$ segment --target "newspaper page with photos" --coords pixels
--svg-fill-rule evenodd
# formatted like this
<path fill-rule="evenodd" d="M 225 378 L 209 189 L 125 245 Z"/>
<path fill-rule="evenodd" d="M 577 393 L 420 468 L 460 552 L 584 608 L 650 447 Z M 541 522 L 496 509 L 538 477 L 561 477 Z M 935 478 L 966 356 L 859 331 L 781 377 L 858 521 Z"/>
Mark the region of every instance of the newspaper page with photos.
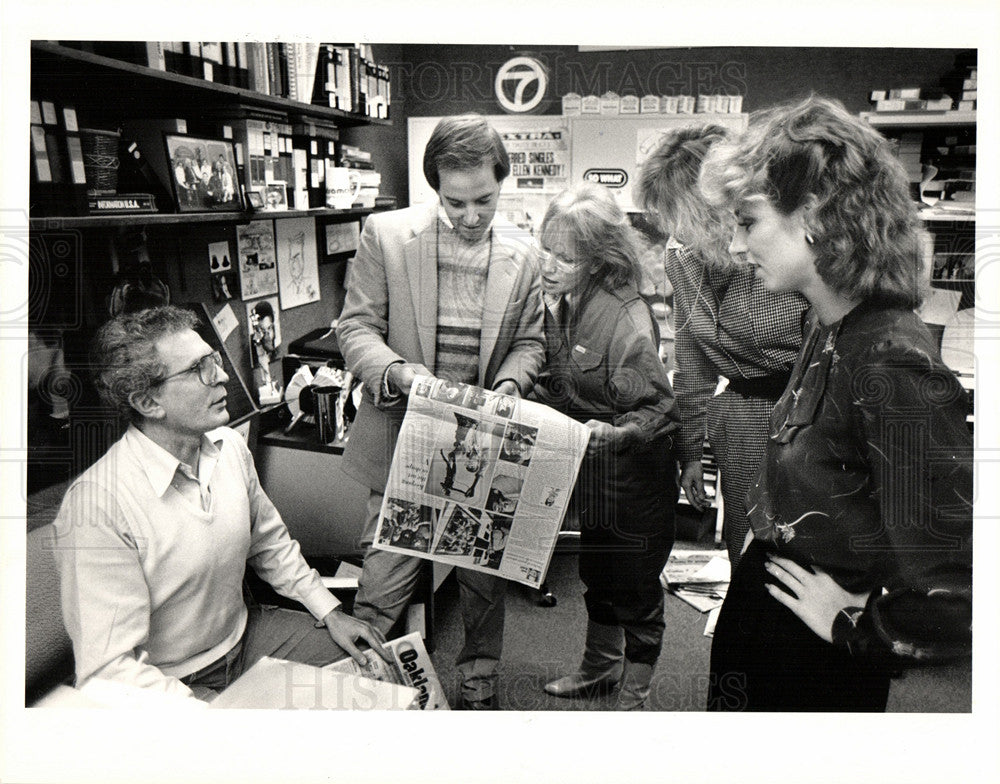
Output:
<path fill-rule="evenodd" d="M 542 404 L 500 394 L 473 386 L 422 376 L 414 381 L 394 454 L 373 547 L 494 574 L 538 588 L 545 576 L 589 437 L 588 428 Z"/>
<path fill-rule="evenodd" d="M 413 632 L 384 644 L 395 660 L 390 664 L 373 652 L 368 652 L 369 664 L 363 667 L 350 657 L 329 665 L 325 669 L 356 675 L 388 683 L 415 688 L 418 692 L 417 707 L 422 710 L 448 710 L 449 706 L 437 675 L 419 632 Z"/>

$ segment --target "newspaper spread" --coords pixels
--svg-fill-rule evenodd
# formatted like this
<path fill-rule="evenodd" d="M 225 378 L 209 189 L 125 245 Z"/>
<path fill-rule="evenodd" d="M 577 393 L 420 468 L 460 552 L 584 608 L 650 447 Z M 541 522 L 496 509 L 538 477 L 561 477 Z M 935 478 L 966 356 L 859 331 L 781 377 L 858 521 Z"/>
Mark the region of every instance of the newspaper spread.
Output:
<path fill-rule="evenodd" d="M 422 376 L 414 381 L 393 458 L 373 547 L 491 573 L 537 588 L 544 578 L 589 437 L 588 428 L 542 404 L 499 394 L 478 387 Z"/>
<path fill-rule="evenodd" d="M 394 661 L 390 664 L 371 651 L 368 655 L 369 664 L 363 667 L 350 657 L 329 665 L 325 669 L 351 674 L 398 685 L 412 687 L 418 690 L 417 704 L 420 710 L 449 709 L 444 693 L 419 632 L 414 632 L 386 643 L 384 647 L 391 652 Z"/>

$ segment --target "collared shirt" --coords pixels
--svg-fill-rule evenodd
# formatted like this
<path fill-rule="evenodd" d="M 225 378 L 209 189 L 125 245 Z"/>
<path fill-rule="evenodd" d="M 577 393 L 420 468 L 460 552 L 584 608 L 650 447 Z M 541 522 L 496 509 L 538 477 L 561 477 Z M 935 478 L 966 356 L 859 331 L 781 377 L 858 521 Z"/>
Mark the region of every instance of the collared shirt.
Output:
<path fill-rule="evenodd" d="M 582 297 L 574 314 L 563 311 L 559 319 L 547 308 L 545 322 L 547 345 L 546 363 L 531 396 L 581 423 L 594 419 L 619 427 L 631 424 L 638 425 L 638 440 L 609 459 L 586 459 L 577 482 L 577 493 L 585 488 L 615 499 L 653 499 L 662 504 L 662 494 L 670 488 L 669 474 L 675 470 L 671 452 L 672 436 L 680 425 L 672 388 L 658 353 L 658 331 L 648 305 L 631 285 L 611 292 L 600 286 L 593 286 Z"/>
<path fill-rule="evenodd" d="M 801 346 L 802 317 L 808 303 L 796 293 L 773 293 L 766 291 L 750 265 L 737 263 L 718 269 L 708 267 L 696 253 L 672 241 L 666 247 L 666 270 L 674 292 L 675 365 L 673 383 L 682 421 L 677 457 L 683 462 L 701 459 L 706 432 L 706 408 L 718 385 L 720 375 L 730 379 L 757 378 L 789 371 Z"/>
<path fill-rule="evenodd" d="M 339 604 L 302 557 L 298 543 L 291 539 L 281 517 L 260 486 L 251 455 L 241 437 L 228 427 L 215 430 L 202 437 L 197 474 L 133 426 L 105 455 L 70 486 L 56 520 L 56 561 L 60 572 L 64 622 L 73 643 L 78 687 L 93 677 L 122 681 L 134 686 L 187 695 L 190 691 L 178 680 L 221 657 L 241 639 L 248 615 L 241 590 L 247 562 L 282 595 L 298 600 L 319 620 Z"/>

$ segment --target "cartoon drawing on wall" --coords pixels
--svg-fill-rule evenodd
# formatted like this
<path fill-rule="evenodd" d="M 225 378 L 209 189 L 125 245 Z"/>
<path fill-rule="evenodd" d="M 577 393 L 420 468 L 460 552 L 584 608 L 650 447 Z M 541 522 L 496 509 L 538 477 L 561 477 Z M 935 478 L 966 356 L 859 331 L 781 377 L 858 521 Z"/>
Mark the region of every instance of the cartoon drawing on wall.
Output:
<path fill-rule="evenodd" d="M 309 218 L 275 221 L 278 274 L 278 283 L 281 306 L 285 310 L 320 300 L 318 265 L 315 228 L 315 221 Z"/>

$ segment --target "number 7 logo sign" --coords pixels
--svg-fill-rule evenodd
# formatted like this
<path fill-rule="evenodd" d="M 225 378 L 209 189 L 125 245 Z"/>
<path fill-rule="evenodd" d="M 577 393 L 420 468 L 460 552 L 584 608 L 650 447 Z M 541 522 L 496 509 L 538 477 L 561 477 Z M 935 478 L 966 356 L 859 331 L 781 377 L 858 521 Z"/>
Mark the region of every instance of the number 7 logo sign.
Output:
<path fill-rule="evenodd" d="M 520 56 L 511 59 L 500 67 L 495 80 L 495 93 L 498 101 L 504 110 L 514 113 L 524 113 L 529 112 L 538 106 L 545 96 L 548 80 L 546 69 L 542 63 L 532 57 Z"/>

